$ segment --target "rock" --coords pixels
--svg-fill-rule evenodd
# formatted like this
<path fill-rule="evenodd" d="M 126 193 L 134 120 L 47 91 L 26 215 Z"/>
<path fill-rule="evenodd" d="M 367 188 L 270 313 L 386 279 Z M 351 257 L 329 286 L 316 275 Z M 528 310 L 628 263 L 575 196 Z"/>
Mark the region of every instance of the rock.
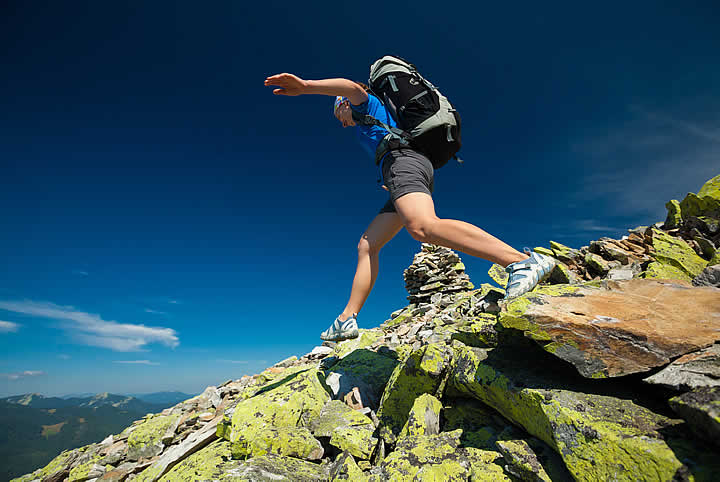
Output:
<path fill-rule="evenodd" d="M 605 281 L 606 290 L 583 286 L 564 286 L 558 285 L 541 287 L 506 304 L 498 319 L 504 328 L 520 330 L 529 338 L 535 340 L 543 349 L 572 364 L 584 377 L 612 377 L 647 371 L 668 364 L 672 359 L 708 346 L 720 339 L 720 297 L 715 289 L 654 280 L 635 279 L 626 281 Z"/>
<path fill-rule="evenodd" d="M 652 230 L 653 247 L 655 251 L 653 256 L 658 263 L 665 265 L 671 266 L 684 274 L 683 278 L 676 278 L 689 281 L 698 275 L 703 270 L 706 265 L 706 261 L 696 254 L 694 250 L 683 240 L 669 235 L 657 229 Z"/>
<path fill-rule="evenodd" d="M 328 466 L 320 465 L 290 457 L 274 455 L 267 455 L 259 457 L 253 457 L 227 473 L 236 480 L 261 481 L 276 481 L 280 480 L 296 482 L 315 482 L 328 480 Z"/>
<path fill-rule="evenodd" d="M 142 458 L 150 458 L 161 453 L 165 446 L 163 439 L 168 429 L 176 425 L 180 416 L 176 415 L 160 416 L 151 416 L 134 430 L 128 438 L 128 452 L 127 459 L 133 461 Z"/>
<path fill-rule="evenodd" d="M 667 229 L 671 229 L 679 227 L 682 225 L 682 219 L 680 203 L 676 200 L 672 200 L 665 204 L 668 211 L 668 214 L 664 226 Z"/>
<path fill-rule="evenodd" d="M 710 387 L 699 388 L 669 400 L 669 403 L 673 410 L 686 420 L 693 430 L 702 437 L 719 447 L 720 447 L 720 386 Z"/>
<path fill-rule="evenodd" d="M 440 412 L 442 408 L 442 404 L 438 399 L 431 395 L 426 393 L 417 397 L 409 413 L 408 419 L 399 435 L 399 439 L 410 436 L 419 435 L 437 435 L 439 431 Z"/>
<path fill-rule="evenodd" d="M 496 442 L 497 449 L 503 456 L 507 465 L 506 470 L 514 476 L 524 481 L 539 481 L 552 482 L 552 481 L 540 462 L 537 456 L 525 440 L 502 440 Z"/>
<path fill-rule="evenodd" d="M 205 447 L 217 438 L 216 432 L 221 416 L 218 416 L 215 420 L 210 422 L 184 440 L 180 444 L 172 446 L 167 450 L 154 462 L 142 471 L 138 480 L 149 481 L 157 481 L 177 464 L 184 459 L 195 452 Z"/>
<path fill-rule="evenodd" d="M 548 281 L 553 284 L 574 284 L 578 282 L 578 277 L 576 273 L 571 270 L 562 262 L 557 262 L 555 266 L 551 272 L 549 276 Z"/>
<path fill-rule="evenodd" d="M 494 264 L 489 268 L 488 274 L 492 280 L 496 282 L 500 287 L 505 288 L 507 284 L 507 282 L 509 275 L 505 270 L 505 268 L 498 264 Z"/>
<path fill-rule="evenodd" d="M 590 267 L 597 273 L 603 274 L 609 271 L 610 267 L 607 261 L 603 259 L 600 255 L 592 253 L 587 253 L 584 259 L 585 263 Z"/>
<path fill-rule="evenodd" d="M 344 402 L 345 402 L 347 406 L 354 410 L 361 410 L 364 408 L 362 402 L 362 398 L 359 391 L 358 387 L 353 387 L 353 389 L 346 394 L 344 398 Z"/>
<path fill-rule="evenodd" d="M 340 358 L 342 358 L 356 350 L 359 350 L 368 347 L 380 339 L 383 334 L 379 329 L 371 330 L 359 329 L 359 334 L 358 338 L 346 340 L 339 343 L 334 350 L 334 355 Z"/>
<path fill-rule="evenodd" d="M 407 421 L 410 410 L 416 398 L 425 393 L 436 394 L 442 383 L 451 359 L 451 353 L 445 348 L 435 345 L 428 345 L 414 351 L 399 365 L 394 370 L 385 388 L 378 412 L 378 417 L 381 423 L 380 434 L 386 442 L 393 443 Z"/>
<path fill-rule="evenodd" d="M 498 324 L 496 315 L 488 313 L 482 313 L 477 316 L 463 320 L 451 336 L 452 339 L 458 340 L 468 346 L 485 347 L 497 346 L 498 336 L 497 328 Z"/>
<path fill-rule="evenodd" d="M 554 253 L 553 250 L 547 248 L 541 247 L 534 247 L 533 251 L 547 256 L 554 257 Z"/>
<path fill-rule="evenodd" d="M 320 442 L 312 436 L 310 430 L 304 427 L 287 427 L 266 427 L 259 430 L 250 437 L 243 437 L 232 445 L 232 453 L 235 458 L 247 456 L 252 457 L 270 454 L 280 455 L 309 460 L 320 460 L 324 454 L 324 450 Z"/>
<path fill-rule="evenodd" d="M 366 349 L 359 349 L 348 354 L 328 371 L 326 380 L 335 399 L 341 399 L 354 388 L 358 388 L 364 405 L 377 410 L 385 386 L 393 371 L 398 364 L 398 360 Z"/>
<path fill-rule="evenodd" d="M 564 263 L 570 263 L 574 264 L 576 259 L 580 258 L 580 254 L 578 250 L 572 249 L 564 245 L 554 241 L 550 241 L 550 245 L 553 252 L 553 257 L 554 257 Z"/>
<path fill-rule="evenodd" d="M 343 452 L 335 461 L 330 468 L 329 473 L 330 481 L 345 480 L 362 482 L 367 481 L 368 478 L 358 466 L 352 455 L 348 452 Z"/>
<path fill-rule="evenodd" d="M 103 475 L 104 471 L 104 467 L 95 463 L 97 460 L 92 460 L 86 463 L 81 464 L 69 471 L 68 482 L 83 482 L 92 479 L 96 479 Z"/>
<path fill-rule="evenodd" d="M 641 270 L 640 265 L 636 263 L 632 263 L 632 264 L 619 267 L 613 268 L 609 271 L 607 275 L 607 279 L 613 281 L 623 281 L 632 279 L 636 277 L 640 274 Z"/>
<path fill-rule="evenodd" d="M 355 457 L 366 460 L 370 458 L 373 449 L 379 440 L 373 436 L 374 427 L 372 426 L 350 426 L 338 427 L 333 430 L 330 440 L 330 444 L 342 451 L 347 451 Z"/>
<path fill-rule="evenodd" d="M 553 448 L 561 457 L 575 480 L 611 480 L 629 473 L 633 480 L 670 480 L 679 471 L 691 470 L 705 476 L 719 469 L 718 463 L 697 447 L 686 453 L 685 440 L 674 439 L 672 430 L 679 422 L 654 413 L 625 399 L 599 395 L 592 395 L 567 389 L 547 372 L 547 367 L 531 359 L 522 360 L 512 359 L 513 348 L 488 350 L 488 357 L 483 360 L 470 348 L 457 348 L 450 383 L 458 391 L 477 398 L 500 412 L 504 416 Z M 692 457 L 694 464 L 690 469 L 680 461 Z M 672 439 L 666 442 L 665 437 Z"/>
<path fill-rule="evenodd" d="M 457 450 L 460 444 L 459 440 L 462 430 L 456 430 L 452 432 L 446 432 L 436 435 L 420 435 L 406 438 L 399 442 L 396 450 L 387 456 L 381 465 L 382 480 L 423 480 L 415 477 L 420 470 L 424 469 L 424 480 L 434 480 L 429 477 L 432 470 L 436 475 L 436 480 L 468 480 L 470 464 L 466 456 Z"/>
<path fill-rule="evenodd" d="M 717 265 L 709 266 L 706 268 L 696 277 L 692 281 L 693 286 L 709 286 L 716 287 L 720 288 L 720 264 L 715 264 Z"/>
<path fill-rule="evenodd" d="M 293 374 L 267 387 L 251 398 L 242 401 L 233 409 L 231 424 L 224 420 L 222 426 L 218 428 L 218 436 L 230 441 L 235 457 L 245 457 L 257 437 L 263 439 L 267 436 L 263 431 L 266 427 L 289 428 L 308 425 L 310 420 L 317 418 L 330 397 L 321 380 L 324 376 L 316 369 L 309 369 Z"/>
<path fill-rule="evenodd" d="M 682 356 L 660 371 L 643 380 L 648 383 L 661 385 L 678 390 L 686 390 L 704 387 L 713 387 L 720 386 L 720 345 L 715 344 L 707 348 Z"/>
<path fill-rule="evenodd" d="M 375 427 L 371 419 L 364 415 L 360 412 L 352 409 L 340 400 L 330 400 L 322 409 L 318 417 L 310 421 L 309 428 L 316 437 L 331 437 L 333 430 L 339 427 L 362 427 L 372 431 Z"/>

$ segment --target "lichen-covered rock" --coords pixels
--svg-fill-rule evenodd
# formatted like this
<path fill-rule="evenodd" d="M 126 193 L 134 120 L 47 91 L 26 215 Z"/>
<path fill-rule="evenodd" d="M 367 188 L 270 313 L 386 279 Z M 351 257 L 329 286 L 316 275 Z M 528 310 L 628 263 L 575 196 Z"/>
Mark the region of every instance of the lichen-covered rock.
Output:
<path fill-rule="evenodd" d="M 509 351 L 491 350 L 488 358 L 483 360 L 472 349 L 459 347 L 454 358 L 451 382 L 456 390 L 475 397 L 499 411 L 507 418 L 542 440 L 561 455 L 566 465 L 576 480 L 670 480 L 680 470 L 706 475 L 719 468 L 716 461 L 709 460 L 701 450 L 691 449 L 691 455 L 678 448 L 685 440 L 672 439 L 672 448 L 664 438 L 664 433 L 679 422 L 652 412 L 627 400 L 549 387 L 557 386 L 557 382 L 547 377 L 540 366 L 524 364 L 516 367 Z M 683 464 L 684 457 L 693 458 L 696 466 L 688 467 Z"/>
<path fill-rule="evenodd" d="M 457 480 L 450 477 L 466 477 L 459 480 L 466 480 L 469 474 L 470 464 L 465 455 L 459 450 L 461 430 L 456 430 L 452 432 L 444 432 L 437 435 L 423 435 L 408 437 L 398 441 L 396 449 L 386 457 L 381 465 L 383 478 L 379 480 L 412 481 L 423 466 L 430 465 L 436 466 L 435 470 L 444 462 L 449 462 L 442 467 L 449 480 Z"/>
<path fill-rule="evenodd" d="M 569 269 L 565 263 L 558 261 L 553 269 L 550 274 L 548 280 L 552 284 L 576 284 L 579 280 L 578 275 Z"/>
<path fill-rule="evenodd" d="M 378 439 L 373 436 L 374 427 L 360 426 L 352 427 L 346 426 L 336 428 L 332 433 L 330 440 L 330 444 L 342 451 L 347 451 L 355 457 L 366 460 L 369 459 L 376 444 Z"/>
<path fill-rule="evenodd" d="M 351 339 L 340 342 L 335 349 L 334 355 L 341 358 L 356 350 L 368 347 L 378 340 L 383 335 L 382 331 L 375 329 L 371 330 L 359 329 L 359 335 L 356 339 Z"/>
<path fill-rule="evenodd" d="M 100 477 L 105 471 L 103 466 L 96 463 L 101 458 L 96 456 L 90 460 L 73 468 L 69 473 L 68 482 L 82 482 Z"/>
<path fill-rule="evenodd" d="M 669 403 L 673 410 L 686 420 L 695 432 L 712 443 L 717 447 L 720 447 L 720 386 L 710 387 L 699 388 L 669 400 Z"/>
<path fill-rule="evenodd" d="M 435 435 L 439 433 L 439 428 L 440 412 L 442 408 L 442 403 L 432 395 L 426 393 L 417 397 L 409 413 L 408 419 L 399 436 L 400 439 L 410 436 L 421 435 Z"/>
<path fill-rule="evenodd" d="M 50 461 L 45 467 L 38 469 L 31 473 L 14 479 L 10 482 L 29 482 L 35 480 L 49 479 L 53 478 L 56 480 L 62 476 L 62 480 L 69 475 L 71 464 L 78 458 L 78 449 L 74 450 L 68 450 L 64 451 Z"/>
<path fill-rule="evenodd" d="M 488 274 L 492 280 L 496 282 L 500 287 L 505 288 L 507 284 L 507 282 L 509 275 L 501 265 L 495 263 L 489 268 Z"/>
<path fill-rule="evenodd" d="M 351 408 L 346 404 L 339 400 L 330 400 L 322 409 L 317 418 L 310 421 L 309 427 L 315 437 L 330 437 L 335 429 L 339 427 L 364 427 L 373 430 L 374 426 L 372 420 L 360 412 Z"/>
<path fill-rule="evenodd" d="M 381 423 L 380 433 L 386 442 L 393 443 L 405 424 L 412 405 L 417 397 L 425 393 L 435 394 L 443 381 L 443 377 L 447 371 L 451 357 L 451 352 L 444 347 L 431 344 L 412 352 L 403 362 L 396 367 L 385 388 L 378 413 L 378 417 Z"/>
<path fill-rule="evenodd" d="M 546 351 L 572 364 L 585 377 L 600 378 L 617 376 L 646 371 L 667 364 L 674 358 L 711 345 L 720 338 L 720 298 L 714 288 L 692 287 L 688 284 L 656 280 L 634 279 L 626 281 L 603 281 L 604 289 L 581 286 L 554 285 L 541 287 L 506 304 L 498 318 L 504 328 L 520 330 L 529 338 L 534 340 Z"/>
<path fill-rule="evenodd" d="M 504 472 L 500 464 L 502 457 L 498 452 L 487 450 L 483 450 L 475 448 L 466 448 L 467 457 L 470 463 L 469 481 L 496 482 L 507 482 L 512 481 Z"/>
<path fill-rule="evenodd" d="M 309 421 L 317 417 L 326 403 L 331 399 L 321 380 L 322 373 L 316 369 L 310 369 L 292 375 L 269 385 L 265 390 L 251 398 L 242 401 L 234 408 L 230 430 L 218 430 L 218 435 L 229 440 L 232 444 L 234 457 L 246 456 L 255 438 L 262 438 L 264 429 L 275 428 L 288 428 L 309 425 Z"/>
<path fill-rule="evenodd" d="M 554 241 L 550 241 L 549 243 L 553 252 L 553 257 L 565 263 L 574 263 L 581 256 L 579 251 L 571 248 L 560 243 Z"/>
<path fill-rule="evenodd" d="M 464 447 L 471 447 L 488 450 L 495 450 L 495 443 L 499 434 L 507 427 L 508 422 L 504 419 L 493 409 L 476 399 L 445 396 L 441 420 L 441 427 L 446 431 L 453 431 L 462 428 L 461 442 Z"/>
<path fill-rule="evenodd" d="M 671 200 L 665 204 L 668 211 L 668 214 L 664 226 L 667 229 L 672 229 L 680 227 L 682 224 L 682 218 L 681 209 L 679 201 L 675 200 Z"/>
<path fill-rule="evenodd" d="M 231 460 L 231 451 L 230 442 L 220 439 L 213 442 L 202 449 L 190 455 L 172 468 L 164 477 L 163 480 L 181 482 L 193 482 L 201 480 L 234 480 L 232 474 L 232 470 L 240 465 L 240 462 Z"/>
<path fill-rule="evenodd" d="M 330 368 L 326 376 L 326 382 L 332 392 L 334 398 L 338 399 L 342 398 L 355 387 L 359 388 L 364 406 L 377 409 L 384 389 L 393 371 L 398 364 L 398 360 L 389 356 L 366 349 L 356 349 L 345 356 Z M 401 347 L 397 347 L 395 351 L 402 351 Z"/>
<path fill-rule="evenodd" d="M 479 315 L 462 319 L 456 326 L 451 336 L 452 339 L 456 339 L 469 346 L 484 347 L 489 347 L 496 346 L 498 342 L 498 321 L 496 315 L 489 313 L 480 313 Z"/>
<path fill-rule="evenodd" d="M 368 480 L 368 476 L 365 475 L 359 467 L 353 457 L 349 452 L 343 452 L 335 461 L 330 468 L 329 472 L 330 480 L 332 482 L 343 480 L 348 480 L 354 482 L 364 482 Z"/>
<path fill-rule="evenodd" d="M 165 445 L 162 440 L 167 430 L 177 422 L 180 416 L 178 413 L 173 415 L 158 415 L 152 416 L 136 427 L 134 431 L 128 436 L 128 460 L 137 460 L 141 458 L 150 458 L 161 453 Z"/>
<path fill-rule="evenodd" d="M 678 270 L 684 274 L 682 278 L 673 278 L 689 281 L 699 275 L 707 264 L 683 239 L 674 237 L 660 230 L 652 229 L 652 239 L 654 251 L 653 256 L 658 263 L 670 266 Z M 652 277 L 650 274 L 645 277 Z"/>
<path fill-rule="evenodd" d="M 592 268 L 595 272 L 603 274 L 609 271 L 610 267 L 607 261 L 600 256 L 596 254 L 588 252 L 585 256 L 584 260 L 586 264 Z"/>
<path fill-rule="evenodd" d="M 233 481 L 245 481 L 249 482 L 270 481 L 303 482 L 329 481 L 328 465 L 320 465 L 291 457 L 276 455 L 267 455 L 251 458 L 239 465 L 230 472 Z"/>
<path fill-rule="evenodd" d="M 536 454 L 525 440 L 520 439 L 518 440 L 500 440 L 496 442 L 496 446 L 504 458 L 507 465 L 506 470 L 516 477 L 524 481 L 534 482 L 537 481 L 552 482 L 549 476 L 540 462 Z"/>
<path fill-rule="evenodd" d="M 288 456 L 308 460 L 320 460 L 325 452 L 319 441 L 313 437 L 311 432 L 306 427 L 268 427 L 257 431 L 252 437 L 241 437 L 232 446 L 232 451 L 234 458 L 251 457 L 272 454 Z"/>

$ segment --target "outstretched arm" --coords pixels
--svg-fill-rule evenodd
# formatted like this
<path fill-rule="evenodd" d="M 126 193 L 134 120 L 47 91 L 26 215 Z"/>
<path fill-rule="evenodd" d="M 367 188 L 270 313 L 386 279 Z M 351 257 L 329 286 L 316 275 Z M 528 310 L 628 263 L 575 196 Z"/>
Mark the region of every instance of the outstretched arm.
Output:
<path fill-rule="evenodd" d="M 342 96 L 347 97 L 351 104 L 356 105 L 362 104 L 368 100 L 368 96 L 364 89 L 356 83 L 347 79 L 339 78 L 316 80 L 304 80 L 292 74 L 286 73 L 269 76 L 264 82 L 265 86 L 274 86 L 279 87 L 273 90 L 273 94 L 280 95 L 294 96 L 308 94 L 314 94 L 332 96 Z"/>

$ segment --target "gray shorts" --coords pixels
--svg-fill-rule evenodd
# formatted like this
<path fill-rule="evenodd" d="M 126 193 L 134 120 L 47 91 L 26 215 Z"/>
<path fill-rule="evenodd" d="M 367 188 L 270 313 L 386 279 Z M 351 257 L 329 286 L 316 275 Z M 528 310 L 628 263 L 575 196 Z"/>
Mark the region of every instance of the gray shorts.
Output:
<path fill-rule="evenodd" d="M 422 192 L 431 195 L 434 189 L 434 178 L 433 167 L 429 159 L 416 151 L 409 149 L 400 149 L 391 151 L 385 156 L 382 166 L 382 175 L 383 183 L 389 190 L 390 198 L 379 213 L 396 212 L 394 201 L 405 194 L 416 192 Z"/>

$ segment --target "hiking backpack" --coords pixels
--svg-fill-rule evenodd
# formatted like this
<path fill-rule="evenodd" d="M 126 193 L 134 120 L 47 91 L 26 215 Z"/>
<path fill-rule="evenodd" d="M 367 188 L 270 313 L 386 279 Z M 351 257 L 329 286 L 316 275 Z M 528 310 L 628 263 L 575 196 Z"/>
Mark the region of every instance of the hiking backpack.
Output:
<path fill-rule="evenodd" d="M 434 85 L 421 76 L 413 64 L 394 56 L 384 56 L 371 64 L 369 82 L 370 92 L 383 102 L 400 129 L 390 127 L 368 115 L 356 120 L 363 124 L 379 125 L 391 132 L 381 143 L 376 154 L 376 165 L 388 150 L 406 145 L 426 155 L 436 169 L 443 166 L 453 157 L 461 162 L 456 155 L 461 146 L 460 133 L 461 129 L 460 116 L 447 99 Z"/>

